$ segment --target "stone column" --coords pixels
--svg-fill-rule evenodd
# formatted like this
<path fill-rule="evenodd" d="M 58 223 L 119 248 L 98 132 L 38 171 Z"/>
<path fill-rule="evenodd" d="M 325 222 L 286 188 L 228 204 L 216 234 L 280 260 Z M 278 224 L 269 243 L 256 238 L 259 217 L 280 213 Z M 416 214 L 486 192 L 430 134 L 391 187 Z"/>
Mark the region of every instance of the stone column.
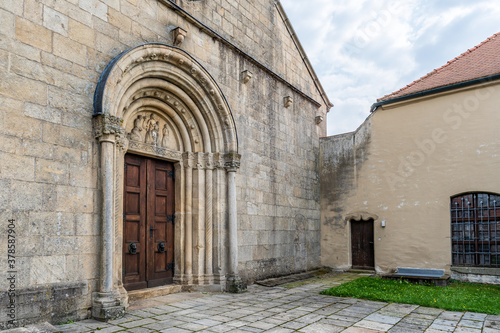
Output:
<path fill-rule="evenodd" d="M 194 154 L 193 179 L 193 217 L 192 221 L 193 227 L 193 284 L 200 285 L 204 284 L 205 266 L 205 158 L 204 153 L 198 152 Z"/>
<path fill-rule="evenodd" d="M 185 243 L 184 254 L 185 258 L 184 269 L 184 275 L 183 284 L 192 284 L 192 268 L 193 258 L 192 254 L 193 244 L 192 240 L 193 236 L 192 215 L 192 201 L 193 179 L 193 174 L 192 170 L 193 166 L 193 154 L 188 152 L 189 153 L 184 153 L 184 166 L 186 183 L 185 196 Z"/>
<path fill-rule="evenodd" d="M 99 292 L 93 293 L 92 316 L 97 319 L 102 320 L 110 320 L 122 317 L 125 313 L 125 301 L 121 299 L 118 289 L 113 280 L 115 228 L 115 179 L 114 174 L 115 168 L 116 146 L 124 143 L 123 137 L 124 129 L 121 127 L 122 119 L 108 115 L 98 115 L 94 120 L 94 132 L 100 143 L 101 173 L 102 204 L 101 253 L 102 253 Z"/>
<path fill-rule="evenodd" d="M 113 168 L 115 143 L 114 136 L 106 135 L 99 138 L 101 149 L 101 173 L 102 199 L 102 247 L 101 251 L 102 255 L 101 281 L 100 290 L 107 293 L 112 292 L 113 282 L 112 278 L 113 274 L 113 255 L 114 221 L 114 175 Z"/>
<path fill-rule="evenodd" d="M 213 155 L 214 166 L 213 177 L 214 184 L 213 193 L 213 219 L 212 224 L 213 232 L 212 236 L 213 240 L 212 248 L 213 254 L 212 258 L 214 283 L 220 285 L 225 291 L 227 288 L 228 258 L 228 237 L 227 214 L 227 173 L 224 167 L 225 163 L 223 157 L 218 152 Z"/>
<path fill-rule="evenodd" d="M 229 276 L 227 282 L 227 288 L 229 292 L 236 293 L 242 292 L 246 290 L 246 285 L 239 276 L 238 271 L 238 242 L 237 235 L 238 231 L 237 216 L 236 184 L 235 178 L 237 169 L 239 168 L 241 155 L 234 153 L 229 153 L 224 156 L 225 162 L 225 167 L 227 172 L 228 212 L 229 251 Z"/>
<path fill-rule="evenodd" d="M 206 157 L 205 184 L 205 282 L 209 284 L 213 284 L 213 171 L 214 167 L 213 158 L 213 154 L 208 153 Z"/>
<path fill-rule="evenodd" d="M 175 240 L 174 244 L 175 266 L 174 282 L 178 284 L 183 284 L 183 277 L 185 270 L 185 256 L 184 252 L 185 240 L 185 187 L 184 164 L 182 160 L 175 164 L 175 215 Z"/>

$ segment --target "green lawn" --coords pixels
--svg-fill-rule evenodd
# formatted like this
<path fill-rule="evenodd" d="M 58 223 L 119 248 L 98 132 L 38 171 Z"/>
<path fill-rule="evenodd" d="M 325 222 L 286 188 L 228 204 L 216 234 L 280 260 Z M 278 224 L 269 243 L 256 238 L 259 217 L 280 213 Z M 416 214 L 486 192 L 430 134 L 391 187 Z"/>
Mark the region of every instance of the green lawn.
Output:
<path fill-rule="evenodd" d="M 439 287 L 419 285 L 400 280 L 386 280 L 375 277 L 364 277 L 321 292 L 321 294 L 334 296 L 359 298 L 380 301 L 413 304 L 444 309 L 454 311 L 465 311 L 478 312 L 492 314 L 500 314 L 500 286 L 453 282 L 446 287 Z"/>

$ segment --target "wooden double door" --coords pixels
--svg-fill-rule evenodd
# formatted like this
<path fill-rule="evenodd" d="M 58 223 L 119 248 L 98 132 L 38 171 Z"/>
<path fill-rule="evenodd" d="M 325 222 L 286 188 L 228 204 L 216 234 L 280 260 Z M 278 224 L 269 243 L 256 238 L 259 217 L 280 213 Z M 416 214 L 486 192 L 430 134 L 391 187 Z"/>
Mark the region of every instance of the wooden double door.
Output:
<path fill-rule="evenodd" d="M 352 268 L 357 269 L 374 269 L 374 223 L 373 219 L 357 221 L 351 220 L 351 238 L 352 260 Z"/>
<path fill-rule="evenodd" d="M 174 211 L 174 169 L 173 164 L 165 161 L 157 160 L 135 155 L 125 154 L 124 187 L 124 214 L 123 219 L 124 223 L 123 262 L 123 279 L 124 287 L 128 290 L 132 290 L 158 286 L 173 283 L 174 267 L 174 226 L 175 220 Z"/>

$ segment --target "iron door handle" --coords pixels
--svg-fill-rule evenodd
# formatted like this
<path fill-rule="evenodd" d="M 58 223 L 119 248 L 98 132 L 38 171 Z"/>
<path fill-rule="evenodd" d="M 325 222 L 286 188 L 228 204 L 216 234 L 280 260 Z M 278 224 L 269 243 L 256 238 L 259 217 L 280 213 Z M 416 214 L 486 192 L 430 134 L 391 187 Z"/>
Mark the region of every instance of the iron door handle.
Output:
<path fill-rule="evenodd" d="M 134 243 L 130 243 L 128 247 L 129 253 L 129 254 L 136 255 L 137 253 L 137 245 Z"/>
<path fill-rule="evenodd" d="M 165 251 L 165 243 L 163 242 L 159 242 L 157 246 L 159 254 L 160 253 L 164 253 Z"/>

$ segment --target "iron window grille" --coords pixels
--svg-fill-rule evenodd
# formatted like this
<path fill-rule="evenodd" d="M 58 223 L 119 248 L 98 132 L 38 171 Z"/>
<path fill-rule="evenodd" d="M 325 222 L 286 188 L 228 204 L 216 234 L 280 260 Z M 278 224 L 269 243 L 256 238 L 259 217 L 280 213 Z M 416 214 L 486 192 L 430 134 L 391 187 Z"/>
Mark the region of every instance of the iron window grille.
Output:
<path fill-rule="evenodd" d="M 500 195 L 485 193 L 471 193 L 457 196 L 451 198 L 451 215 L 452 265 L 459 266 L 500 267 Z"/>

